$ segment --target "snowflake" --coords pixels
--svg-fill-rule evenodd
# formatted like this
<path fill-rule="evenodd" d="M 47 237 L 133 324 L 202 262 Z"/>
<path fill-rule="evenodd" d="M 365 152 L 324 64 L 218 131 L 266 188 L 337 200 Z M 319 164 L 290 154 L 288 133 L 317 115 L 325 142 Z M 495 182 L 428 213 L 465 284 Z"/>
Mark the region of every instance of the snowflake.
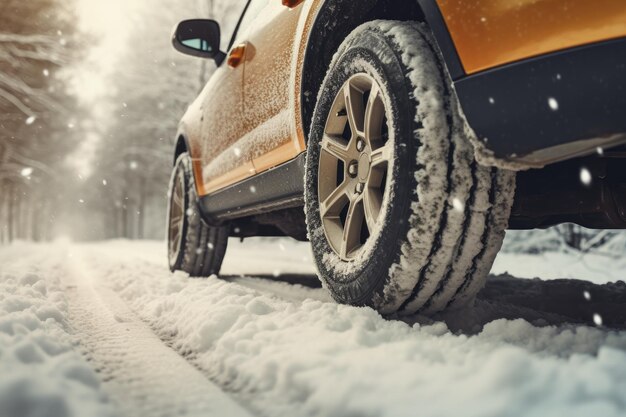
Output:
<path fill-rule="evenodd" d="M 549 97 L 548 100 L 548 104 L 551 110 L 556 111 L 559 109 L 559 104 L 557 100 L 553 97 Z"/>
<path fill-rule="evenodd" d="M 594 313 L 593 318 L 593 320 L 597 327 L 598 326 L 602 326 L 603 324 L 603 320 L 600 314 L 596 313 Z"/>
<path fill-rule="evenodd" d="M 453 200 L 452 204 L 455 211 L 460 212 L 464 212 L 465 206 L 463 202 L 459 199 L 456 197 L 454 197 Z"/>
<path fill-rule="evenodd" d="M 583 185 L 587 186 L 591 185 L 592 181 L 592 176 L 590 172 L 587 168 L 583 167 L 580 171 L 580 180 Z"/>

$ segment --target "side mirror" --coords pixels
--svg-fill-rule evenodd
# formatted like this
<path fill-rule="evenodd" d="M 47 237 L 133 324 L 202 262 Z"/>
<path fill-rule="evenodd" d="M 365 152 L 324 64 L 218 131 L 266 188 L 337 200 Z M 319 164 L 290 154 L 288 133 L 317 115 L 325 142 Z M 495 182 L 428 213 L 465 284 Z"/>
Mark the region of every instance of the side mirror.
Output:
<path fill-rule="evenodd" d="M 220 49 L 220 26 L 215 20 L 201 19 L 184 20 L 178 24 L 175 29 L 172 36 L 172 43 L 175 49 L 180 52 L 188 55 L 210 59 L 214 59 L 218 66 L 222 63 L 226 55 Z"/>

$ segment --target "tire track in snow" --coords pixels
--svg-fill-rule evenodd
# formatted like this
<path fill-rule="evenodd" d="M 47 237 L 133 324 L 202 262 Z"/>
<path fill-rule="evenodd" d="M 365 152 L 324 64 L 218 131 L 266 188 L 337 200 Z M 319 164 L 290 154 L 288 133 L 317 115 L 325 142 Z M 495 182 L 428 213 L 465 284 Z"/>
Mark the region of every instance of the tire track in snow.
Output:
<path fill-rule="evenodd" d="M 75 333 L 89 358 L 95 363 L 104 381 L 104 386 L 125 416 L 250 416 L 251 414 L 223 392 L 197 369 L 159 339 L 145 323 L 141 321 L 113 291 L 96 282 L 87 266 L 70 253 L 64 266 L 67 271 L 64 280 L 69 307 L 69 318 Z"/>

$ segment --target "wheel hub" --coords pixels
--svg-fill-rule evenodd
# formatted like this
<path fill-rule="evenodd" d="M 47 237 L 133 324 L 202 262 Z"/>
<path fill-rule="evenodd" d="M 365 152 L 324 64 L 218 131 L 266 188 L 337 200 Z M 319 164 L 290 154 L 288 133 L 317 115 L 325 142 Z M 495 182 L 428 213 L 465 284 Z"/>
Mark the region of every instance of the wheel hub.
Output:
<path fill-rule="evenodd" d="M 369 176 L 370 168 L 370 156 L 367 152 L 363 152 L 360 157 L 358 163 L 358 178 L 361 182 L 365 182 Z"/>
<path fill-rule="evenodd" d="M 325 235 L 332 249 L 345 261 L 353 260 L 360 252 L 364 244 L 378 228 L 376 226 L 388 185 L 386 180 L 394 153 L 393 142 L 387 133 L 387 120 L 383 93 L 378 84 L 372 77 L 366 74 L 357 74 L 349 79 L 337 94 L 326 123 L 322 143 L 318 176 L 318 195 L 320 203 L 320 214 Z"/>

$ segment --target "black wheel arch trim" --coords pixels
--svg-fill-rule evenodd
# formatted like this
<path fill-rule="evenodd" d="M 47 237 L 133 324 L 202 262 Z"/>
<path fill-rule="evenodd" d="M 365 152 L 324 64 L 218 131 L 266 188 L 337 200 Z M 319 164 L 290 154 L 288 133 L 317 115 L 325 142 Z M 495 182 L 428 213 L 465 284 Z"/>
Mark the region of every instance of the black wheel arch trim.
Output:
<path fill-rule="evenodd" d="M 445 21 L 436 0 L 417 0 L 418 3 L 422 10 L 426 21 L 434 36 L 449 73 L 452 80 L 455 81 L 465 76 L 466 74 L 459 56 Z"/>
<path fill-rule="evenodd" d="M 486 149 L 497 159 L 527 163 L 531 166 L 541 166 L 595 151 L 595 138 L 606 138 L 606 147 L 615 144 L 611 137 L 626 133 L 626 37 L 558 51 L 473 74 L 455 82 L 455 89 L 468 122 Z"/>
<path fill-rule="evenodd" d="M 173 159 L 173 165 L 175 165 L 179 156 L 185 152 L 189 152 L 190 148 L 189 143 L 187 136 L 184 133 L 180 132 L 176 135 L 175 147 Z"/>

